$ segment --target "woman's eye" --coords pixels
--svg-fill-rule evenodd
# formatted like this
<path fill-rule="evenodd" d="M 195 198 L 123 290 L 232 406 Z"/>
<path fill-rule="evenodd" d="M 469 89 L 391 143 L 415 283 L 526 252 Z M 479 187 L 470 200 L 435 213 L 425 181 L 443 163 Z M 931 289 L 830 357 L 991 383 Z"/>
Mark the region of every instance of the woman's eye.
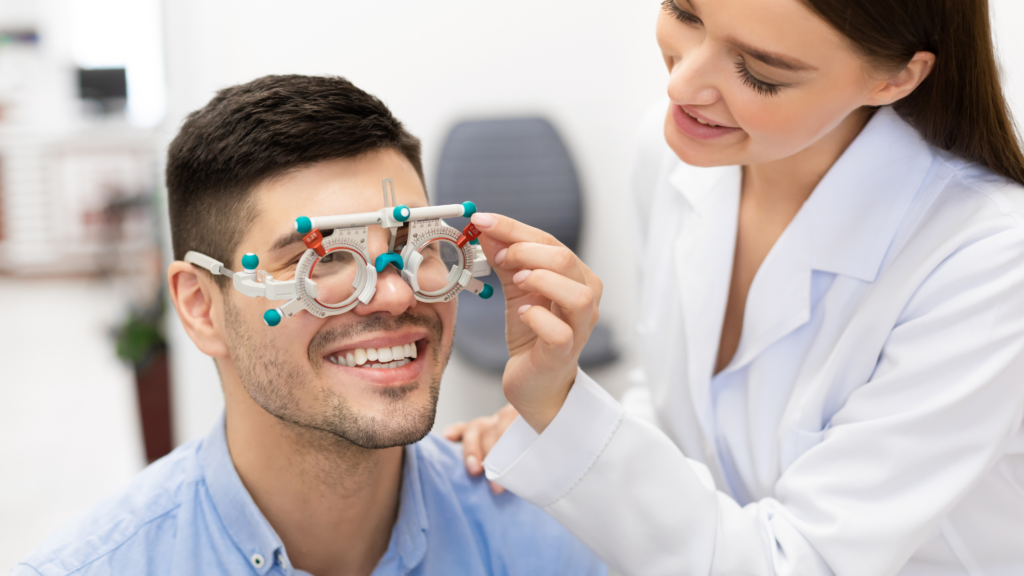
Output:
<path fill-rule="evenodd" d="M 675 0 L 664 0 L 662 4 L 663 8 L 671 14 L 678 20 L 687 24 L 694 25 L 701 25 L 702 21 L 694 15 L 681 9 L 676 5 Z"/>
<path fill-rule="evenodd" d="M 774 84 L 759 79 L 753 75 L 747 67 L 743 58 L 739 58 L 735 63 L 736 70 L 742 82 L 762 96 L 769 97 L 777 95 L 781 89 L 785 87 L 785 84 Z"/>

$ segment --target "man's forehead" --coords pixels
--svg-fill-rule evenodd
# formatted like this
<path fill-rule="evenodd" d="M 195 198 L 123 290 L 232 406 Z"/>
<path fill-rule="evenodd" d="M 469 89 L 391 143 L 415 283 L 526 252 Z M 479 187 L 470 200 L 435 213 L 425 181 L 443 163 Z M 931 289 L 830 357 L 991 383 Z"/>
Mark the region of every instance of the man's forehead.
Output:
<path fill-rule="evenodd" d="M 249 236 L 272 251 L 281 249 L 301 241 L 301 235 L 294 231 L 294 220 L 301 216 L 315 217 L 319 216 L 376 212 L 385 206 L 382 180 L 390 177 L 394 182 L 397 203 L 413 207 L 428 206 L 426 195 L 418 175 L 405 158 L 395 152 L 396 159 L 382 152 L 369 162 L 361 158 L 331 160 L 303 167 L 264 182 L 254 190 L 258 208 Z M 261 238 L 254 238 L 252 234 L 258 234 Z"/>

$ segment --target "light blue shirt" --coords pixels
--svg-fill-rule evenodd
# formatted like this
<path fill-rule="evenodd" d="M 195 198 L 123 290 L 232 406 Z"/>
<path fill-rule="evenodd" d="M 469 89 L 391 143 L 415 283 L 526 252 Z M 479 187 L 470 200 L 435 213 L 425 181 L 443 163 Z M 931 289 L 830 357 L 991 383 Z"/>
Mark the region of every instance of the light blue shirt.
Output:
<path fill-rule="evenodd" d="M 13 569 L 13 576 L 41 575 L 148 574 L 184 575 L 211 574 L 306 575 L 292 566 L 284 545 L 241 482 L 227 449 L 223 417 L 206 438 L 185 444 L 144 470 L 123 493 L 113 496 L 82 517 L 65 526 Z M 590 551 L 539 508 L 507 492 L 498 496 L 492 495 L 483 477 L 470 478 L 462 465 L 460 452 L 445 440 L 432 435 L 406 448 L 398 516 L 387 549 L 372 575 L 495 574 L 507 575 L 606 574 L 606 568 Z"/>

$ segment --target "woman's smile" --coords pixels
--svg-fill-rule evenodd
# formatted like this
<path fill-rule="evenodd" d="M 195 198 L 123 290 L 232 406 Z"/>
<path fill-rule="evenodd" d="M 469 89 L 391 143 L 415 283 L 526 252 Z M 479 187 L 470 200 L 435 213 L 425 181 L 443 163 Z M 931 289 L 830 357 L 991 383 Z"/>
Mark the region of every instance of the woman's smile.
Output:
<path fill-rule="evenodd" d="M 698 140 L 712 140 L 742 131 L 740 128 L 725 126 L 714 123 L 697 113 L 679 105 L 673 105 L 671 112 L 676 125 L 684 134 Z"/>

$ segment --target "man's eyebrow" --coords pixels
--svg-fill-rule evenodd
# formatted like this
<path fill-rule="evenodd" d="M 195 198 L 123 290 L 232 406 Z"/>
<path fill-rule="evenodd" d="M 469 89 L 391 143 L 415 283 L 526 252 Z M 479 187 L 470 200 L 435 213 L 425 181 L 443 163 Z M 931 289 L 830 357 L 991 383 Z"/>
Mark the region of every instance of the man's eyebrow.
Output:
<path fill-rule="evenodd" d="M 744 43 L 734 38 L 727 38 L 726 41 L 755 59 L 770 66 L 784 70 L 797 72 L 818 70 L 818 69 L 797 59 L 758 49 Z"/>
<path fill-rule="evenodd" d="M 292 231 L 279 236 L 272 244 L 270 248 L 271 252 L 283 249 L 292 245 L 293 244 L 302 242 L 302 236 L 298 232 Z"/>

